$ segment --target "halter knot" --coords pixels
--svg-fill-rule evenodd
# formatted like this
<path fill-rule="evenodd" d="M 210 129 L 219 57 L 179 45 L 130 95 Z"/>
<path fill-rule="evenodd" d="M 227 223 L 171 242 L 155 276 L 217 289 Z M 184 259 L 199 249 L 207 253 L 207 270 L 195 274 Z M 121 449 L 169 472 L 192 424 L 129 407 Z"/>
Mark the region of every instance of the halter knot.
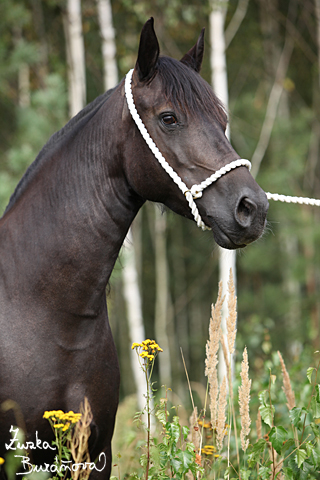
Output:
<path fill-rule="evenodd" d="M 202 190 L 199 185 L 193 185 L 190 190 L 192 195 L 194 199 L 201 198 L 202 196 Z"/>
<path fill-rule="evenodd" d="M 202 228 L 202 230 L 212 230 L 206 226 L 202 220 L 199 212 L 194 200 L 200 198 L 202 195 L 202 191 L 216 181 L 223 175 L 235 168 L 242 166 L 247 167 L 250 171 L 251 165 L 251 161 L 244 159 L 238 159 L 228 164 L 221 168 L 205 180 L 199 184 L 196 184 L 189 188 L 187 186 L 162 155 L 160 151 L 150 136 L 137 111 L 135 105 L 131 88 L 133 69 L 131 69 L 127 74 L 125 80 L 125 94 L 129 110 L 134 121 L 142 136 L 150 149 L 162 167 L 176 184 L 185 196 L 198 227 Z"/>

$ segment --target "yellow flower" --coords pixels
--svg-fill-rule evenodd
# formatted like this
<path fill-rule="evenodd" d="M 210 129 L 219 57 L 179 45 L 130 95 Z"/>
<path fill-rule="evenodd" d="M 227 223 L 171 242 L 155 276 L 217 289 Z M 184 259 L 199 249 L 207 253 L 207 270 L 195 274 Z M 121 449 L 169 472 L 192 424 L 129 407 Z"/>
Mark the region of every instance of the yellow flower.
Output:
<path fill-rule="evenodd" d="M 64 424 L 62 423 L 58 424 L 55 424 L 54 427 L 56 429 L 63 428 L 64 426 Z"/>
<path fill-rule="evenodd" d="M 62 431 L 64 431 L 68 430 L 69 426 L 70 428 L 70 423 L 68 423 L 70 422 L 66 423 L 64 427 L 63 426 Z"/>
<path fill-rule="evenodd" d="M 5 463 L 5 459 L 1 457 L 0 458 L 0 465 L 4 464 Z"/>
<path fill-rule="evenodd" d="M 201 452 L 202 454 L 209 455 L 213 455 L 213 453 L 217 450 L 215 449 L 217 448 L 212 445 L 206 445 L 202 448 Z"/>
<path fill-rule="evenodd" d="M 149 361 L 152 362 L 158 353 L 163 351 L 159 346 L 154 340 L 147 339 L 143 341 L 141 342 L 143 343 L 133 343 L 132 345 L 132 349 L 137 349 L 137 352 L 140 357 Z M 142 349 L 140 351 L 140 353 L 138 349 Z M 148 366 L 148 361 L 147 363 L 147 368 Z"/>

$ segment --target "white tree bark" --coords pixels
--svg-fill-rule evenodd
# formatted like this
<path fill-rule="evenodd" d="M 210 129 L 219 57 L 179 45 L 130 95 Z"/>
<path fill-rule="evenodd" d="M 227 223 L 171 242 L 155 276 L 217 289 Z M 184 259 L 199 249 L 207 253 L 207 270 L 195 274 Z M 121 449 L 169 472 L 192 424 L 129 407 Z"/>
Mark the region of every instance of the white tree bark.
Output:
<path fill-rule="evenodd" d="M 212 82 L 213 88 L 216 94 L 228 112 L 228 87 L 226 61 L 225 48 L 225 37 L 224 33 L 225 19 L 228 6 L 228 0 L 211 0 L 211 12 L 209 17 L 210 31 L 211 56 Z M 232 270 L 234 282 L 236 286 L 236 255 L 235 251 L 223 249 L 219 246 L 219 275 L 222 282 L 223 294 L 227 296 L 227 283 L 229 278 L 230 270 Z M 226 367 L 223 354 L 219 354 L 218 374 L 220 384 L 226 373 Z M 225 338 L 225 344 L 228 345 L 226 338 L 227 301 L 225 300 L 222 311 L 222 327 Z M 230 127 L 228 123 L 226 135 L 230 140 Z"/>
<path fill-rule="evenodd" d="M 246 15 L 247 10 L 248 6 L 249 0 L 239 0 L 238 3 L 237 8 L 225 31 L 225 48 L 226 50 L 235 36 L 240 26 Z"/>
<path fill-rule="evenodd" d="M 115 32 L 113 27 L 112 14 L 112 10 L 110 0 L 97 0 L 98 13 L 98 17 L 102 42 L 102 52 L 104 68 L 104 86 L 106 91 L 118 84 L 118 73 L 116 59 L 116 55 Z"/>
<path fill-rule="evenodd" d="M 156 287 L 155 323 L 155 332 L 156 340 L 163 350 L 163 353 L 158 357 L 159 361 L 160 387 L 162 385 L 171 386 L 171 367 L 169 341 L 167 328 L 168 306 L 169 299 L 168 296 L 168 269 L 167 260 L 166 237 L 166 216 L 162 215 L 157 205 L 155 205 L 155 265 Z"/>
<path fill-rule="evenodd" d="M 130 227 L 124 243 L 124 247 L 122 251 L 123 266 L 122 275 L 124 299 L 125 297 L 129 335 L 131 342 L 141 343 L 145 338 L 145 331 L 143 323 L 142 306 L 137 269 L 137 263 L 132 232 Z M 115 36 L 112 17 L 112 10 L 110 0 L 97 0 L 98 13 L 98 17 L 102 42 L 102 51 L 104 70 L 104 86 L 106 91 L 112 88 L 118 83 L 118 73 L 116 59 L 116 53 Z M 145 377 L 139 365 L 136 352 L 130 349 L 132 371 L 134 377 L 137 395 L 137 400 L 139 411 L 143 410 L 145 403 L 146 384 Z"/>
<path fill-rule="evenodd" d="M 132 234 L 132 230 L 130 229 L 127 235 L 122 253 L 123 263 L 122 277 L 123 279 L 123 291 L 126 304 L 127 316 L 130 337 L 132 342 L 141 343 L 145 338 L 145 331 L 143 323 L 141 299 L 138 280 L 136 260 Z M 145 377 L 139 365 L 136 352 L 130 349 L 131 361 L 132 369 L 136 387 L 138 408 L 141 412 L 145 406 L 145 402 L 146 384 Z"/>
<path fill-rule="evenodd" d="M 85 66 L 85 56 L 83 36 L 82 32 L 81 1 L 79 0 L 67 0 L 66 11 L 63 18 L 66 42 L 68 69 L 69 106 L 69 113 L 71 118 L 78 113 L 86 105 L 86 89 Z"/>

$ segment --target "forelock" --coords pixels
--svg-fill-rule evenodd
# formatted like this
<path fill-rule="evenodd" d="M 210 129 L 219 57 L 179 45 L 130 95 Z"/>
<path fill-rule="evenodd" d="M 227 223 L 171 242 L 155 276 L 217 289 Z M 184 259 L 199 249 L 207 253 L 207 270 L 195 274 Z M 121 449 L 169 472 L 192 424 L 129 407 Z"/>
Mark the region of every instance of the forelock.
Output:
<path fill-rule="evenodd" d="M 220 123 L 225 130 L 227 123 L 227 116 L 224 108 L 207 82 L 195 71 L 181 62 L 165 56 L 159 58 L 156 71 L 161 81 L 166 99 L 171 102 L 175 109 L 193 114 L 202 113 L 211 118 L 213 118 Z"/>

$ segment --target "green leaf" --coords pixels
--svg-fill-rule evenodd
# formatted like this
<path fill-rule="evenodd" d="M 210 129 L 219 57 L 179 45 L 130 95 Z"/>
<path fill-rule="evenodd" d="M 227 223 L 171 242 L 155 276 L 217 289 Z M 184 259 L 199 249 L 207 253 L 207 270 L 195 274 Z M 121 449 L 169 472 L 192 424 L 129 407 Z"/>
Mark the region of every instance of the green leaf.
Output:
<path fill-rule="evenodd" d="M 295 462 L 297 463 L 299 469 L 301 466 L 308 456 L 306 451 L 302 449 L 298 449 L 294 458 L 295 458 Z"/>
<path fill-rule="evenodd" d="M 312 464 L 316 467 L 318 467 L 320 463 L 320 456 L 318 452 L 315 448 L 313 448 L 310 455 L 310 460 L 311 458 Z"/>
<path fill-rule="evenodd" d="M 311 454 L 314 449 L 314 446 L 311 441 L 304 443 L 304 447 L 307 453 L 307 454 L 309 458 Z"/>
<path fill-rule="evenodd" d="M 187 473 L 190 467 L 194 460 L 194 454 L 188 451 L 184 451 L 180 450 L 177 455 L 177 456 L 181 463 L 180 473 Z"/>
<path fill-rule="evenodd" d="M 307 370 L 307 377 L 311 385 L 312 379 L 312 374 L 315 369 L 314 367 L 309 367 Z"/>
<path fill-rule="evenodd" d="M 277 427 L 273 427 L 270 432 L 269 435 L 269 439 L 273 447 L 279 455 L 281 455 L 281 451 L 285 440 L 286 440 L 286 436 L 288 432 L 281 426 Z"/>
<path fill-rule="evenodd" d="M 309 425 L 311 428 L 316 438 L 319 438 L 319 434 L 320 434 L 319 430 L 319 426 L 316 423 L 312 422 Z"/>
<path fill-rule="evenodd" d="M 296 427 L 298 427 L 298 425 L 301 420 L 301 416 L 304 414 L 308 413 L 306 409 L 305 408 L 301 408 L 295 407 L 289 411 L 289 416 L 291 420 L 291 423 Z"/>
<path fill-rule="evenodd" d="M 175 444 L 177 443 L 180 437 L 180 426 L 173 422 L 172 423 L 168 422 L 167 421 L 166 428 L 167 432 L 170 436 L 170 440 Z"/>
<path fill-rule="evenodd" d="M 292 438 L 290 438 L 283 444 L 282 449 L 281 451 L 282 455 L 288 450 L 292 447 L 295 447 L 295 440 Z"/>
<path fill-rule="evenodd" d="M 285 476 L 285 480 L 293 480 L 294 476 L 293 478 L 293 470 L 291 468 L 287 467 L 283 467 L 283 469 L 282 470 Z"/>
<path fill-rule="evenodd" d="M 189 427 L 186 426 L 182 426 L 182 432 L 184 440 L 186 440 L 190 431 Z"/>
<path fill-rule="evenodd" d="M 259 439 L 255 444 L 249 447 L 249 451 L 252 452 L 258 452 L 259 454 L 263 452 L 266 444 L 267 443 L 265 439 Z"/>
<path fill-rule="evenodd" d="M 250 468 L 253 468 L 256 463 L 258 463 L 264 451 L 267 442 L 263 439 L 259 439 L 258 442 L 248 449 L 248 464 Z"/>
<path fill-rule="evenodd" d="M 160 423 L 164 426 L 166 425 L 166 414 L 165 410 L 160 409 L 156 411 L 155 415 L 158 419 Z"/>
<path fill-rule="evenodd" d="M 320 403 L 318 402 L 317 401 L 316 397 L 312 397 L 310 406 L 310 410 L 314 418 L 320 418 Z"/>
<path fill-rule="evenodd" d="M 260 413 L 263 421 L 268 425 L 272 428 L 273 416 L 275 409 L 273 405 L 261 405 L 259 408 Z"/>
<path fill-rule="evenodd" d="M 259 469 L 259 478 L 261 478 L 261 480 L 269 480 L 271 476 L 272 473 L 271 468 L 264 466 L 260 466 Z"/>
<path fill-rule="evenodd" d="M 226 468 L 224 475 L 224 479 L 227 480 L 229 476 L 229 475 L 233 473 L 233 470 L 231 466 L 230 466 Z"/>
<path fill-rule="evenodd" d="M 260 391 L 258 395 L 261 406 L 262 405 L 266 405 L 267 401 L 266 399 L 268 394 L 268 391 L 266 390 Z"/>
<path fill-rule="evenodd" d="M 240 469 L 241 479 L 244 480 L 249 480 L 251 472 L 251 470 L 248 470 Z"/>
<path fill-rule="evenodd" d="M 318 402 L 320 402 L 320 384 L 317 384 L 316 387 L 316 393 L 317 391 L 316 397 Z"/>
<path fill-rule="evenodd" d="M 170 460 L 170 464 L 173 469 L 173 470 L 176 475 L 179 471 L 181 466 L 181 461 L 177 458 L 171 458 Z"/>

